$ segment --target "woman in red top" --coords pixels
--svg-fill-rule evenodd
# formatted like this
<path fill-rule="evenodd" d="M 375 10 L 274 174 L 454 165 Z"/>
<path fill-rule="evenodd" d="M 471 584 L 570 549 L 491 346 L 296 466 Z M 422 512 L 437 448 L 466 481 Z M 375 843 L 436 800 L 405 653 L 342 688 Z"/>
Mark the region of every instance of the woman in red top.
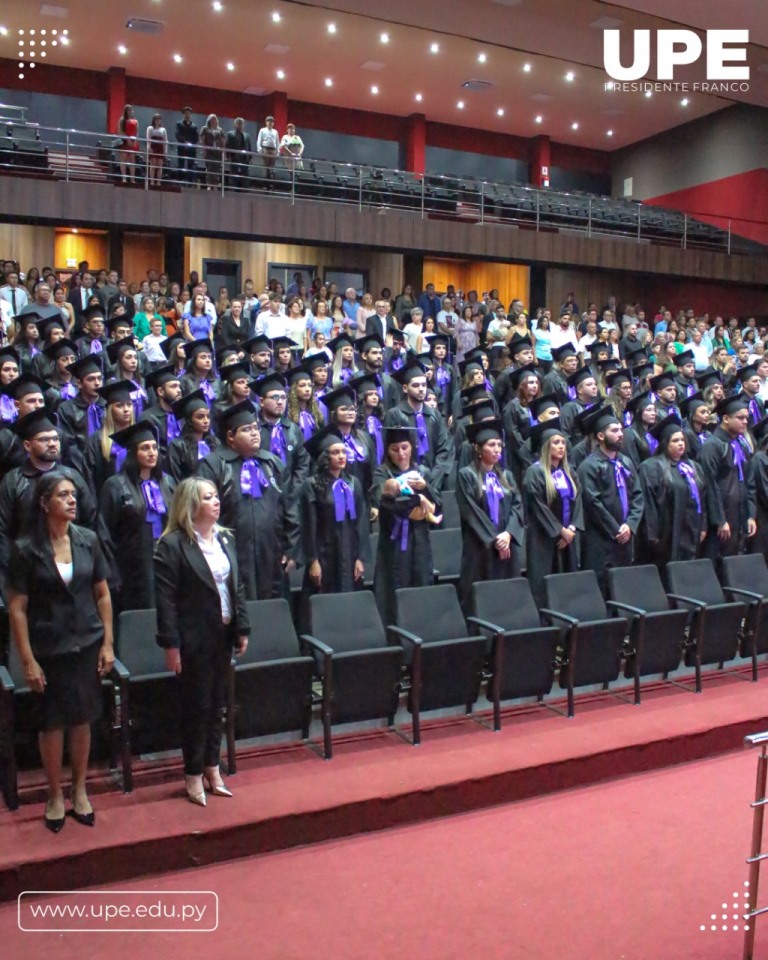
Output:
<path fill-rule="evenodd" d="M 124 107 L 122 116 L 118 124 L 118 133 L 123 138 L 120 147 L 119 159 L 122 182 L 126 183 L 129 178 L 132 183 L 135 176 L 135 158 L 139 147 L 138 140 L 138 122 L 135 117 L 133 107 L 127 103 Z"/>

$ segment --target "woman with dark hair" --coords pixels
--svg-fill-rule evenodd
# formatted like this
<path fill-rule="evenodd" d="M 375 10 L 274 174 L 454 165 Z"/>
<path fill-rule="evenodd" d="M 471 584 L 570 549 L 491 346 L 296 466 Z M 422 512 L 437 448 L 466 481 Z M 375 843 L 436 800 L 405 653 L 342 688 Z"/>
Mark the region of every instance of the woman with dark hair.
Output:
<path fill-rule="evenodd" d="M 53 374 L 55 364 L 46 351 L 57 342 L 66 339 L 65 322 L 61 317 L 49 317 L 38 321 L 38 328 L 40 336 L 38 343 L 39 351 L 32 361 L 30 371 L 34 375 L 47 380 Z"/>
<path fill-rule="evenodd" d="M 641 557 L 657 566 L 664 578 L 666 564 L 672 561 L 692 560 L 698 556 L 700 544 L 705 540 L 708 527 L 704 475 L 698 464 L 687 456 L 685 435 L 680 420 L 673 416 L 668 416 L 654 425 L 650 431 L 658 443 L 654 455 L 640 465 L 639 476 L 643 494 L 644 507 L 639 540 L 639 550 Z"/>
<path fill-rule="evenodd" d="M 134 410 L 135 419 L 138 420 L 146 407 L 148 402 L 148 397 L 142 382 L 142 378 L 139 368 L 139 355 L 134 338 L 130 337 L 111 343 L 107 348 L 107 353 L 110 361 L 113 365 L 113 375 L 116 381 L 127 383 L 130 389 L 130 395 Z"/>
<path fill-rule="evenodd" d="M 433 583 L 433 563 L 427 516 L 435 513 L 440 507 L 440 496 L 430 488 L 430 471 L 417 463 L 415 458 L 416 432 L 415 428 L 391 427 L 384 430 L 385 459 L 374 471 L 371 498 L 373 505 L 378 511 L 380 531 L 375 564 L 374 591 L 383 622 L 388 625 L 396 621 L 395 590 L 402 587 L 426 586 Z M 385 492 L 384 488 L 393 479 L 400 485 L 400 495 Z"/>
<path fill-rule="evenodd" d="M 611 407 L 624 428 L 628 427 L 632 421 L 632 414 L 628 408 L 628 404 L 632 398 L 633 387 L 632 382 L 632 374 L 626 369 L 607 371 L 605 378 L 607 387 L 607 403 Z"/>
<path fill-rule="evenodd" d="M 177 484 L 196 473 L 198 461 L 217 449 L 219 441 L 211 429 L 211 412 L 201 389 L 180 398 L 172 404 L 173 415 L 179 423 L 183 421 L 181 436 L 172 440 L 168 446 L 168 471 Z"/>
<path fill-rule="evenodd" d="M 556 417 L 531 428 L 531 453 L 538 459 L 527 469 L 523 479 L 522 489 L 527 520 L 526 537 L 527 576 L 537 606 L 545 606 L 544 578 L 550 574 L 577 571 L 579 562 L 577 534 L 583 528 L 583 514 L 581 493 L 576 477 L 569 464 L 566 438 L 558 418 Z"/>
<path fill-rule="evenodd" d="M 40 280 L 40 272 L 38 268 L 33 266 L 28 269 L 24 282 L 24 286 L 30 295 L 30 301 L 33 299 L 36 285 Z"/>
<path fill-rule="evenodd" d="M 22 373 L 31 373 L 34 358 L 39 355 L 41 346 L 40 339 L 40 332 L 38 324 L 39 317 L 35 314 L 27 314 L 19 318 L 17 332 L 12 345 L 19 355 Z"/>
<path fill-rule="evenodd" d="M 642 463 L 655 453 L 658 443 L 651 429 L 657 421 L 657 412 L 654 394 L 648 391 L 635 396 L 626 406 L 632 416 L 632 422 L 630 426 L 624 428 L 622 452 L 631 460 L 637 470 Z"/>
<path fill-rule="evenodd" d="M 346 472 L 347 450 L 342 440 L 330 427 L 326 427 L 307 442 L 307 449 L 316 465 L 316 471 L 302 487 L 300 495 L 303 547 L 306 569 L 303 591 L 304 600 L 315 593 L 339 593 L 362 589 L 366 563 L 369 559 L 369 522 L 364 493 L 355 477 Z"/>
<path fill-rule="evenodd" d="M 201 389 L 208 405 L 212 408 L 218 394 L 219 383 L 216 379 L 213 367 L 213 345 L 208 338 L 185 343 L 186 372 L 180 379 L 182 393 L 186 395 Z"/>
<path fill-rule="evenodd" d="M 78 393 L 73 374 L 69 368 L 77 360 L 76 347 L 73 342 L 65 338 L 56 341 L 44 350 L 44 354 L 51 364 L 45 378 L 59 395 L 62 401 L 74 399 Z"/>
<path fill-rule="evenodd" d="M 697 461 L 701 447 L 711 437 L 713 427 L 717 423 L 711 424 L 712 409 L 702 393 L 698 391 L 679 405 L 684 418 L 682 428 L 686 441 L 686 451 L 688 458 Z"/>
<path fill-rule="evenodd" d="M 172 500 L 167 527 L 159 541 L 154 556 L 155 590 L 157 613 L 157 643 L 164 649 L 167 669 L 179 675 L 182 714 L 183 752 L 186 796 L 191 803 L 206 806 L 204 783 L 213 795 L 228 797 L 232 795 L 224 783 L 219 768 L 222 732 L 221 711 L 224 704 L 232 654 L 242 654 L 247 647 L 250 629 L 233 535 L 219 525 L 220 503 L 216 487 L 206 479 L 190 478 L 179 485 Z"/>
<path fill-rule="evenodd" d="M 384 458 L 383 423 L 385 412 L 380 393 L 380 380 L 376 374 L 363 374 L 349 382 L 349 386 L 354 390 L 357 397 L 357 428 L 368 433 L 372 452 L 375 456 L 375 465 L 379 466 Z"/>
<path fill-rule="evenodd" d="M 325 420 L 314 394 L 312 374 L 306 366 L 300 366 L 292 369 L 288 375 L 289 389 L 286 412 L 287 417 L 300 427 L 305 444 L 324 424 Z"/>
<path fill-rule="evenodd" d="M 460 469 L 457 476 L 456 497 L 461 519 L 463 545 L 462 549 L 460 591 L 464 609 L 469 610 L 472 584 L 477 581 L 508 579 L 521 576 L 520 552 L 523 544 L 524 520 L 521 499 L 512 473 L 500 467 L 504 447 L 502 422 L 497 419 L 479 421 L 468 425 L 466 429 L 467 438 L 474 449 L 472 464 Z"/>
<path fill-rule="evenodd" d="M 273 367 L 276 372 L 286 377 L 293 366 L 295 345 L 293 341 L 290 337 L 277 337 L 272 340 L 273 350 Z"/>
<path fill-rule="evenodd" d="M 125 104 L 122 115 L 118 123 L 117 134 L 123 138 L 118 153 L 121 176 L 123 183 L 134 181 L 136 164 L 136 156 L 139 148 L 138 137 L 138 122 L 135 117 L 133 107 L 129 104 Z"/>
<path fill-rule="evenodd" d="M 87 481 L 96 498 L 100 496 L 101 489 L 108 478 L 121 470 L 127 454 L 126 450 L 113 440 L 113 434 L 130 426 L 136 421 L 131 396 L 130 384 L 125 381 L 113 381 L 99 388 L 98 393 L 105 402 L 106 406 L 102 424 L 99 430 L 91 434 L 86 440 L 83 457 L 84 472 Z"/>
<path fill-rule="evenodd" d="M 521 447 L 530 435 L 530 430 L 535 421 L 531 408 L 531 403 L 537 399 L 540 394 L 541 382 L 536 374 L 535 365 L 531 363 L 518 368 L 511 374 L 509 379 L 510 385 L 515 392 L 513 399 L 503 408 L 503 422 L 505 431 L 511 438 L 514 447 Z"/>
<path fill-rule="evenodd" d="M 190 308 L 190 313 L 182 317 L 182 326 L 184 338 L 191 343 L 203 343 L 206 339 L 210 343 L 213 321 L 206 309 L 206 300 L 204 295 L 198 292 L 194 296 Z M 213 348 L 211 343 L 211 353 Z"/>
<path fill-rule="evenodd" d="M 219 396 L 214 405 L 214 412 L 217 423 L 223 412 L 233 406 L 243 401 L 251 398 L 250 381 L 250 363 L 246 360 L 230 363 L 222 366 L 220 372 L 220 387 Z"/>
<path fill-rule="evenodd" d="M 400 294 L 395 298 L 394 313 L 399 325 L 403 326 L 403 315 L 406 311 L 409 312 L 418 305 L 414 293 L 412 284 L 405 283 Z"/>
<path fill-rule="evenodd" d="M 243 300 L 236 296 L 231 302 L 229 310 L 218 321 L 215 333 L 215 342 L 217 353 L 224 347 L 236 347 L 242 353 L 243 346 L 249 337 L 249 323 L 247 318 L 243 316 Z"/>
<path fill-rule="evenodd" d="M 355 392 L 349 384 L 325 395 L 323 401 L 328 414 L 327 423 L 341 440 L 345 447 L 347 454 L 346 471 L 356 478 L 367 503 L 372 480 L 375 458 L 369 434 L 357 427 L 358 415 Z"/>
<path fill-rule="evenodd" d="M 182 334 L 177 333 L 163 341 L 161 348 L 167 359 L 169 364 L 173 366 L 179 381 L 186 371 L 186 344 L 185 339 Z"/>
<path fill-rule="evenodd" d="M 9 620 L 27 684 L 35 696 L 40 728 L 39 745 L 48 785 L 45 826 L 56 834 L 65 826 L 65 809 L 61 781 L 65 732 L 67 736 L 72 778 L 69 815 L 82 825 L 93 826 L 96 818 L 87 796 L 86 779 L 90 747 L 91 725 L 102 713 L 101 678 L 110 673 L 113 663 L 112 609 L 107 580 L 108 569 L 95 533 L 74 523 L 77 513 L 76 485 L 63 473 L 55 469 L 39 478 L 36 497 L 38 521 L 37 531 L 13 543 L 9 568 Z"/>
<path fill-rule="evenodd" d="M 127 451 L 122 471 L 109 478 L 102 486 L 98 518 L 98 534 L 110 566 L 109 584 L 118 610 L 153 609 L 155 605 L 154 589 L 153 550 L 165 527 L 175 484 L 171 477 L 163 472 L 160 460 L 157 429 L 146 420 L 113 434 L 112 441 Z"/>

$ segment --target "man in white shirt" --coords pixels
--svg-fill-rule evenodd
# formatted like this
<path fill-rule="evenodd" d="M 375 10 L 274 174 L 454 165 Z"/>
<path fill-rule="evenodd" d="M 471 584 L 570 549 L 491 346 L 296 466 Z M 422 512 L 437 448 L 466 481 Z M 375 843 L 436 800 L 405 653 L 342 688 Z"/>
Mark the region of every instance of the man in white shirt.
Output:
<path fill-rule="evenodd" d="M 615 316 L 611 310 L 607 309 L 603 311 L 602 318 L 599 324 L 599 329 L 612 330 L 618 330 L 618 326 L 615 320 Z"/>
<path fill-rule="evenodd" d="M 279 134 L 274 125 L 274 117 L 268 116 L 265 121 L 265 125 L 259 132 L 257 140 L 257 153 L 262 157 L 262 161 L 265 169 L 265 175 L 268 181 L 274 180 L 274 170 L 280 141 Z M 268 184 L 270 189 L 272 184 Z"/>
<path fill-rule="evenodd" d="M 691 341 L 686 345 L 686 349 L 692 352 L 694 356 L 695 369 L 698 374 L 709 366 L 710 352 L 709 345 L 703 338 L 701 330 L 695 329 L 692 334 Z"/>
<path fill-rule="evenodd" d="M 587 331 L 578 342 L 577 350 L 582 359 L 585 360 L 585 356 L 591 345 L 598 339 L 597 332 L 597 325 L 593 319 L 587 320 Z"/>
<path fill-rule="evenodd" d="M 450 296 L 446 295 L 442 301 L 442 308 L 437 315 L 437 332 L 452 336 L 455 334 L 456 327 L 459 319 L 453 307 L 453 301 Z"/>
<path fill-rule="evenodd" d="M 572 324 L 572 315 L 568 313 L 559 316 L 557 327 L 550 324 L 550 349 L 554 350 L 566 344 L 570 345 L 578 352 L 579 342 Z"/>
<path fill-rule="evenodd" d="M 11 317 L 16 318 L 22 309 L 28 305 L 29 299 L 26 289 L 19 285 L 19 277 L 17 272 L 11 271 L 6 276 L 7 284 L 0 288 L 0 298 L 8 304 Z"/>

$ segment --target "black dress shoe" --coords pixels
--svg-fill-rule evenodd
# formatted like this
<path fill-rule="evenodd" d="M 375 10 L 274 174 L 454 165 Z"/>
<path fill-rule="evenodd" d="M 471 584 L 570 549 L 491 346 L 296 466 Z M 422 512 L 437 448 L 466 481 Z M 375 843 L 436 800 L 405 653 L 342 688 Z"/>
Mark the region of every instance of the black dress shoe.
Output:
<path fill-rule="evenodd" d="M 77 822 L 82 825 L 92 827 L 95 825 L 95 812 L 93 811 L 86 814 L 78 813 L 73 807 L 67 811 L 67 815 L 72 817 Z"/>
<path fill-rule="evenodd" d="M 46 807 L 46 812 L 44 816 L 44 820 L 46 828 L 53 833 L 57 833 L 61 831 L 65 824 L 65 817 L 63 816 L 59 818 L 49 818 L 47 815 L 47 804 Z"/>

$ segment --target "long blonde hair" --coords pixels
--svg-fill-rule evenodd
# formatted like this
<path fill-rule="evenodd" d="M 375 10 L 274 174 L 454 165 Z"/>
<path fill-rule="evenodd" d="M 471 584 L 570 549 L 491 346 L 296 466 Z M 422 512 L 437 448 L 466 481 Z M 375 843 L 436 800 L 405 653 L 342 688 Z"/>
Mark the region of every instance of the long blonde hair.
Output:
<path fill-rule="evenodd" d="M 167 525 L 162 537 L 179 530 L 183 531 L 192 542 L 195 538 L 194 519 L 202 502 L 202 491 L 205 486 L 211 487 L 218 493 L 218 489 L 212 481 L 197 477 L 190 477 L 182 481 L 175 489 L 169 510 Z M 216 534 L 224 528 L 215 523 L 213 529 Z"/>
<path fill-rule="evenodd" d="M 552 477 L 551 457 L 550 454 L 552 437 L 550 437 L 542 444 L 539 463 L 544 474 L 547 500 L 550 505 L 556 501 L 559 495 Z M 569 465 L 568 461 L 567 448 L 566 448 L 559 468 L 564 472 L 570 481 L 576 494 L 579 492 L 579 487 Z"/>
<path fill-rule="evenodd" d="M 112 412 L 112 404 L 107 404 L 103 422 L 100 432 L 100 444 L 102 453 L 104 460 L 108 462 L 111 456 L 113 443 L 110 435 L 117 431 Z M 129 427 L 135 423 L 135 408 L 132 407 Z"/>

